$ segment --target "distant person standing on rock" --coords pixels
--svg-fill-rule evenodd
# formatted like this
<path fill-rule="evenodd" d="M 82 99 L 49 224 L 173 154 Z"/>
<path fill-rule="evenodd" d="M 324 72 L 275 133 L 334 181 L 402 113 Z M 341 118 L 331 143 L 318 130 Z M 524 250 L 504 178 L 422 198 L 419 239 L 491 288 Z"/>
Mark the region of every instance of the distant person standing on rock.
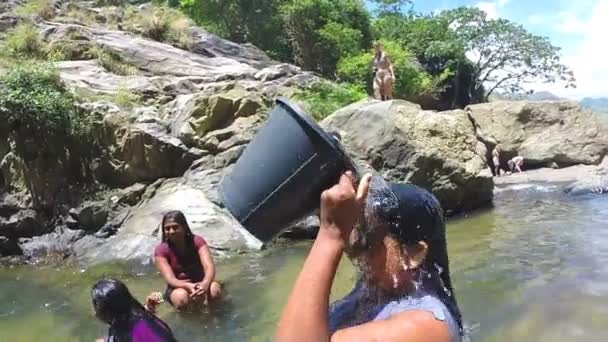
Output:
<path fill-rule="evenodd" d="M 492 160 L 493 164 L 494 172 L 496 176 L 500 176 L 500 160 L 499 147 L 498 145 L 493 149 L 492 154 Z"/>
<path fill-rule="evenodd" d="M 373 80 L 374 97 L 379 100 L 389 100 L 393 98 L 392 91 L 393 93 L 393 85 L 395 81 L 393 66 L 388 56 L 384 51 L 380 43 L 375 43 L 375 54 L 373 62 L 373 68 L 375 73 L 374 82 Z"/>
<path fill-rule="evenodd" d="M 516 171 L 520 173 L 523 172 L 522 169 L 524 162 L 524 157 L 520 156 L 515 156 L 517 157 L 512 158 L 508 163 L 510 171 L 513 173 Z"/>

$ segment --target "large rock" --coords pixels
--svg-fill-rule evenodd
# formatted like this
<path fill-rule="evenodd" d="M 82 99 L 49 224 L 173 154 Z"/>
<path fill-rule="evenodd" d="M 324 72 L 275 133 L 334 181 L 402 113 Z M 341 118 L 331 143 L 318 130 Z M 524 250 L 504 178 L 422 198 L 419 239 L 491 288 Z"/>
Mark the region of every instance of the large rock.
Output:
<path fill-rule="evenodd" d="M 4 12 L 2 9 L 2 3 L 0 3 L 0 32 L 3 32 L 11 29 L 17 25 L 17 24 L 23 19 L 13 13 L 8 12 Z"/>
<path fill-rule="evenodd" d="M 423 111 L 416 105 L 402 100 L 385 101 L 372 101 L 355 103 L 333 114 L 321 123 L 328 131 L 336 131 L 341 134 L 343 142 L 356 159 L 363 159 L 390 181 L 397 182 L 410 182 L 428 189 L 433 192 L 447 212 L 468 210 L 488 205 L 492 199 L 493 182 L 484 159 L 485 149 L 476 139 L 471 125 L 464 111 L 440 112 Z"/>
<path fill-rule="evenodd" d="M 108 184 L 127 185 L 143 181 L 152 181 L 161 178 L 181 176 L 189 167 L 193 161 L 201 157 L 201 152 L 190 149 L 178 139 L 170 135 L 167 128 L 157 123 L 137 123 L 127 127 L 111 154 L 111 160 L 103 160 L 99 170 L 99 177 Z"/>
<path fill-rule="evenodd" d="M 608 194 L 608 175 L 604 175 L 582 180 L 579 180 L 569 185 L 564 189 L 566 193 L 573 194 L 571 195 L 589 194 L 593 193 L 598 194 Z"/>
<path fill-rule="evenodd" d="M 204 92 L 191 95 L 185 95 L 179 96 L 166 106 L 164 119 L 171 122 L 171 131 L 174 136 L 180 137 L 184 142 L 192 144 L 199 140 L 199 146 L 204 148 L 205 143 L 200 144 L 200 140 L 208 133 L 217 130 L 216 137 L 226 136 L 231 137 L 235 136 L 234 131 L 243 131 L 259 123 L 257 118 L 241 120 L 235 125 L 231 125 L 239 118 L 243 119 L 266 112 L 270 101 L 266 98 L 257 93 L 247 91 L 237 85 L 220 93 L 211 94 Z"/>
<path fill-rule="evenodd" d="M 42 258 L 54 256 L 58 256 L 62 258 L 70 254 L 74 244 L 85 235 L 85 231 L 68 229 L 60 226 L 53 232 L 43 235 L 27 239 L 22 239 L 20 242 L 20 248 L 25 256 L 29 258 Z"/>
<path fill-rule="evenodd" d="M 513 102 L 503 101 L 468 106 L 466 110 L 475 127 L 478 138 L 486 144 L 490 150 L 498 143 L 500 147 L 503 164 L 509 159 L 516 155 L 522 155 L 526 160 L 526 167 L 535 167 L 549 166 L 553 162 L 562 167 L 577 164 L 598 164 L 608 152 L 608 128 L 602 126 L 595 113 L 582 109 L 578 104 L 571 102 L 527 102 L 523 101 Z"/>
<path fill-rule="evenodd" d="M 134 208 L 118 233 L 114 236 L 106 240 L 90 238 L 76 244 L 75 249 L 76 256 L 83 261 L 91 263 L 104 262 L 114 260 L 128 260 L 146 262 L 150 262 L 154 248 L 160 241 L 160 224 L 163 214 L 171 210 L 181 210 L 185 214 L 193 233 L 202 235 L 206 239 L 213 250 L 226 250 L 233 251 L 261 248 L 261 243 L 244 231 L 238 222 L 227 213 L 208 200 L 204 192 L 178 179 L 172 179 L 158 182 L 148 188 L 142 202 Z"/>
<path fill-rule="evenodd" d="M 221 57 L 233 59 L 239 62 L 247 64 L 257 68 L 267 67 L 277 63 L 269 58 L 263 51 L 250 44 L 238 44 L 221 38 L 198 27 L 192 27 L 193 39 L 193 44 L 191 48 L 192 52 L 209 57 Z"/>
<path fill-rule="evenodd" d="M 0 216 L 0 235 L 15 240 L 22 237 L 31 237 L 39 235 L 43 233 L 45 229 L 45 226 L 35 210 L 31 209 L 21 209 L 4 216 Z"/>
<path fill-rule="evenodd" d="M 88 203 L 85 203 L 78 208 L 74 208 L 68 213 L 76 222 L 79 229 L 82 229 L 88 232 L 95 232 L 102 228 L 107 223 L 109 212 L 108 214 L 109 208 L 102 202 L 92 202 Z"/>
<path fill-rule="evenodd" d="M 215 81 L 225 79 L 250 78 L 256 73 L 256 69 L 249 65 L 227 57 L 209 57 L 190 52 L 162 43 L 138 37 L 128 33 L 117 31 L 96 30 L 90 29 L 94 36 L 96 43 L 107 48 L 120 56 L 127 61 L 135 65 L 138 69 L 158 75 L 189 76 L 198 76 L 204 78 L 208 81 Z"/>

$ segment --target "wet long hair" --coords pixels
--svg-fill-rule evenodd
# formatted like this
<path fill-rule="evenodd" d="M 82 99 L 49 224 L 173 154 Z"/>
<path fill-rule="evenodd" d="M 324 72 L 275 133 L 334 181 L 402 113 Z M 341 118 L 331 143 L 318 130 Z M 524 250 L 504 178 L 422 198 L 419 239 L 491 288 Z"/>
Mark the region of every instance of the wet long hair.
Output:
<path fill-rule="evenodd" d="M 447 248 L 444 213 L 438 201 L 430 192 L 411 184 L 396 184 L 392 183 L 377 196 L 381 196 L 387 204 L 378 206 L 373 209 L 374 222 L 362 229 L 357 241 L 346 251 L 353 257 L 360 256 L 362 252 L 371 248 L 385 236 L 390 236 L 400 243 L 402 247 L 414 245 L 421 241 L 427 242 L 428 247 L 427 255 L 422 265 L 415 270 L 415 280 L 421 289 L 438 297 L 448 309 L 458 324 L 462 335 L 462 317 L 456 301 L 451 281 Z"/>
<path fill-rule="evenodd" d="M 125 284 L 119 280 L 113 279 L 103 279 L 94 284 L 91 291 L 92 304 L 97 315 L 108 319 L 109 328 L 107 342 L 131 342 L 131 333 L 136 323 L 142 319 L 147 323 L 148 327 L 154 331 L 164 341 L 176 341 L 170 328 L 167 324 L 145 309 L 142 304 L 133 297 Z"/>
<path fill-rule="evenodd" d="M 420 241 L 426 242 L 428 246 L 428 251 L 422 266 L 418 270 L 421 280 L 423 289 L 436 295 L 446 306 L 458 324 L 461 334 L 463 333 L 462 316 L 456 300 L 451 280 L 448 255 L 444 213 L 440 203 L 431 193 L 426 190 L 411 184 L 393 184 L 389 185 L 398 200 L 398 208 L 386 213 L 385 221 L 393 223 L 388 225 L 388 234 L 395 239 L 403 246 L 408 246 L 416 244 Z"/>
<path fill-rule="evenodd" d="M 198 259 L 198 255 L 195 247 L 194 240 L 194 234 L 193 234 L 185 216 L 180 210 L 175 210 L 167 212 L 163 216 L 161 223 L 161 236 L 162 242 L 167 243 L 170 247 L 174 247 L 169 240 L 165 235 L 164 228 L 166 222 L 170 220 L 176 222 L 183 228 L 185 232 L 184 236 L 185 240 L 185 255 L 176 254 L 179 259 L 185 259 L 182 261 L 190 261 Z"/>

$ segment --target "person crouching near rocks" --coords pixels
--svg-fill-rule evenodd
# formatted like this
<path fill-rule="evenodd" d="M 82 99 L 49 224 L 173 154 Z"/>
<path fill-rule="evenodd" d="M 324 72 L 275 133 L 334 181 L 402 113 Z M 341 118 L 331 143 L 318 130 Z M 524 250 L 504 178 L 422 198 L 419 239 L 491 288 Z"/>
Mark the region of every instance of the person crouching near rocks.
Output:
<path fill-rule="evenodd" d="M 435 197 L 427 191 L 413 185 L 391 184 L 390 189 L 397 204 L 381 213 L 380 219 L 362 233 L 353 229 L 364 208 L 370 181 L 370 176 L 364 176 L 357 189 L 352 174 L 346 173 L 333 187 L 322 194 L 321 201 L 319 233 L 300 272 L 280 318 L 276 335 L 276 341 L 412 341 L 460 342 L 462 334 L 462 322 L 450 278 L 443 211 Z M 328 305 L 331 288 L 341 258 L 345 250 L 360 268 L 361 277 L 350 294 L 335 303 Z"/>
<path fill-rule="evenodd" d="M 196 306 L 191 304 L 202 304 L 206 305 L 211 301 L 221 298 L 221 285 L 215 281 L 215 267 L 209 247 L 203 237 L 193 234 L 183 213 L 177 210 L 168 212 L 163 216 L 161 224 L 162 234 L 162 243 L 156 247 L 154 252 L 155 264 L 161 275 L 167 283 L 167 287 L 163 297 L 178 310 L 182 310 Z"/>
<path fill-rule="evenodd" d="M 168 325 L 150 312 L 145 309 L 131 294 L 125 284 L 118 280 L 112 279 L 104 279 L 99 281 L 92 287 L 91 291 L 92 303 L 96 317 L 103 322 L 109 325 L 108 335 L 107 338 L 96 339 L 100 342 L 170 342 L 177 341 Z"/>
<path fill-rule="evenodd" d="M 524 157 L 520 156 L 517 156 L 508 161 L 508 165 L 511 173 L 515 173 L 516 170 L 519 173 L 523 172 L 522 168 L 524 164 Z"/>

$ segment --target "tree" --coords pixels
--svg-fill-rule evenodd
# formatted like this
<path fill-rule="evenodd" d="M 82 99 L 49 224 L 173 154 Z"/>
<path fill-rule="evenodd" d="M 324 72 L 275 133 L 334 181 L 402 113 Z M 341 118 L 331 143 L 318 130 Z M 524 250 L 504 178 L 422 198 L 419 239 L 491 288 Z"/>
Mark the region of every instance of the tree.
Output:
<path fill-rule="evenodd" d="M 436 96 L 440 88 L 439 84 L 443 81 L 442 76 L 433 77 L 414 62 L 412 54 L 396 42 L 382 39 L 381 42 L 385 51 L 390 58 L 393 64 L 395 73 L 396 81 L 394 85 L 394 95 L 398 98 L 402 98 L 414 101 L 419 101 L 423 97 L 432 97 Z M 374 75 L 372 68 L 372 63 L 374 56 L 372 51 L 365 51 L 359 54 L 345 57 L 339 61 L 337 74 L 340 81 L 347 82 L 363 86 L 365 85 L 368 93 L 372 94 L 372 82 Z"/>
<path fill-rule="evenodd" d="M 282 16 L 279 9 L 292 0 L 179 0 L 180 8 L 196 22 L 212 32 L 232 41 L 240 43 L 249 42 L 267 52 L 271 57 L 285 61 L 292 61 L 292 52 L 288 42 Z"/>
<path fill-rule="evenodd" d="M 390 14 L 394 14 L 403 13 L 407 6 L 411 6 L 412 2 L 411 0 L 373 0 L 372 3 L 375 3 L 378 8 L 377 12 L 379 15 Z"/>
<path fill-rule="evenodd" d="M 547 38 L 534 35 L 528 32 L 520 25 L 511 22 L 505 19 L 489 19 L 486 13 L 476 8 L 461 7 L 456 9 L 442 12 L 440 16 L 446 18 L 455 33 L 467 52 L 472 58 L 473 75 L 475 83 L 471 91 L 478 93 L 487 87 L 484 96 L 485 101 L 495 91 L 514 94 L 523 92 L 525 83 L 539 81 L 551 83 L 559 80 L 565 82 L 567 87 L 575 87 L 575 79 L 572 71 L 566 66 L 560 62 L 560 48 L 553 46 Z"/>
<path fill-rule="evenodd" d="M 450 27 L 450 23 L 447 18 L 434 15 L 423 15 L 411 11 L 407 13 L 385 13 L 378 16 L 373 23 L 373 27 L 375 35 L 382 38 L 398 42 L 407 50 L 412 52 L 415 58 L 436 81 L 442 80 L 436 84 L 436 95 L 433 102 L 428 99 L 424 104 L 427 108 L 441 110 L 456 108 L 461 108 L 471 103 L 480 102 L 484 97 L 473 91 L 474 83 L 471 76 L 472 70 L 470 63 L 466 57 L 464 45 L 456 34 Z"/>
<path fill-rule="evenodd" d="M 369 48 L 371 44 L 371 31 L 369 14 L 360 0 L 298 0 L 287 4 L 282 7 L 288 37 L 294 52 L 294 60 L 305 69 L 319 72 L 325 76 L 334 77 L 338 60 L 342 57 L 357 53 L 363 49 Z"/>

